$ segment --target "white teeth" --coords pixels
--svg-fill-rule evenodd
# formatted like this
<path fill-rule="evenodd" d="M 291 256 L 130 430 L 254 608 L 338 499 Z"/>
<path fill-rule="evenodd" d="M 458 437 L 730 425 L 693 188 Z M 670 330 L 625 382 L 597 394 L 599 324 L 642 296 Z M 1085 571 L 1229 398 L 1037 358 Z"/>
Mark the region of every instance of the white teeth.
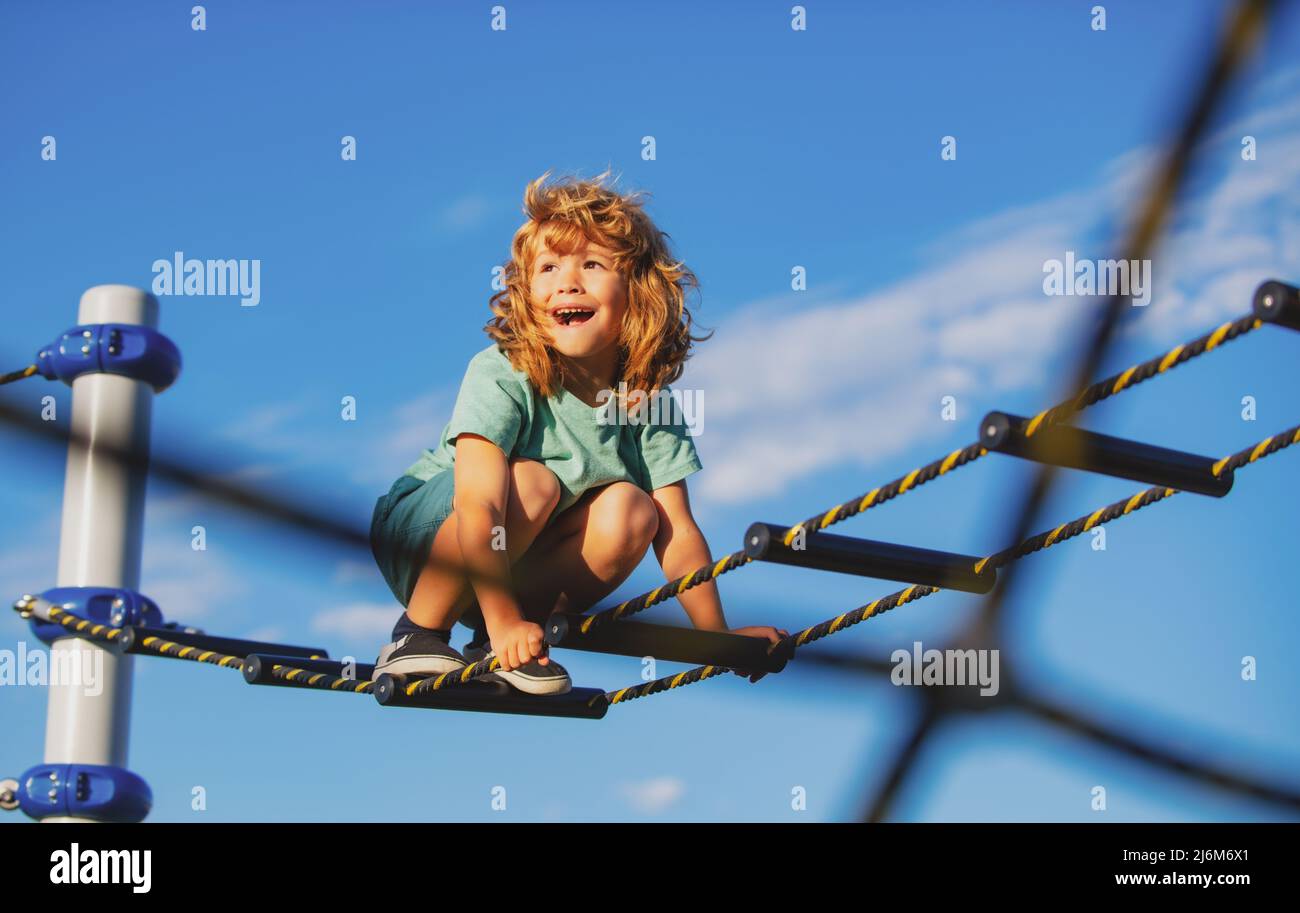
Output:
<path fill-rule="evenodd" d="M 585 315 L 594 316 L 594 309 L 584 308 L 560 308 L 553 312 L 555 320 L 566 326 L 570 325 L 569 319 L 580 315 Z"/>

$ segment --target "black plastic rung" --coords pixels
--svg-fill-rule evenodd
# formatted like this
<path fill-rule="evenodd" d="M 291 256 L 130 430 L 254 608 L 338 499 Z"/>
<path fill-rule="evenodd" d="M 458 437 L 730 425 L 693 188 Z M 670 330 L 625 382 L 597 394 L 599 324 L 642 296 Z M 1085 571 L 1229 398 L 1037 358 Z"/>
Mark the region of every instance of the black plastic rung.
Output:
<path fill-rule="evenodd" d="M 1091 432 L 1067 425 L 1051 425 L 1040 428 L 1029 438 L 1024 433 L 1030 419 L 996 410 L 985 415 L 980 427 L 981 444 L 987 449 L 1031 460 L 1217 497 L 1224 497 L 1232 489 L 1234 473 L 1227 465 L 1216 475 L 1212 458 Z"/>
<path fill-rule="evenodd" d="M 752 559 L 818 570 L 836 572 L 983 594 L 990 592 L 996 581 L 996 571 L 990 567 L 977 574 L 974 569 L 980 558 L 822 532 L 806 532 L 787 546 L 783 540 L 788 527 L 755 521 L 745 532 L 744 553 Z"/>
<path fill-rule="evenodd" d="M 752 672 L 780 672 L 784 667 L 791 651 L 780 648 L 769 652 L 770 642 L 762 638 L 723 632 L 703 631 L 690 628 L 625 621 L 616 621 L 595 627 L 587 634 L 580 630 L 586 615 L 554 612 L 548 620 L 545 631 L 547 643 L 554 647 L 617 655 L 654 658 L 658 660 L 720 666 Z"/>
<path fill-rule="evenodd" d="M 1252 309 L 1255 316 L 1262 320 L 1300 331 L 1300 289 L 1275 279 L 1265 281 L 1255 291 L 1252 303 Z"/>
<path fill-rule="evenodd" d="M 608 700 L 603 690 L 589 688 L 574 688 L 564 694 L 544 696 L 526 694 L 516 691 L 503 682 L 472 681 L 438 690 L 407 695 L 402 678 L 382 673 L 375 681 L 373 693 L 380 705 L 392 707 L 414 707 L 432 709 L 590 719 L 603 719 L 608 708 Z"/>
<path fill-rule="evenodd" d="M 152 636 L 167 641 L 202 650 L 242 657 L 255 653 L 302 658 L 317 658 L 328 659 L 328 652 L 323 648 L 260 642 L 189 632 L 180 629 L 127 626 L 115 643 L 119 652 L 129 654 L 148 653 L 152 655 L 162 655 L 141 645 L 146 638 Z"/>
<path fill-rule="evenodd" d="M 345 678 L 345 672 L 351 672 L 351 676 L 359 683 L 371 679 L 375 667 L 371 664 L 353 664 L 349 670 L 342 662 L 326 659 L 315 659 L 283 655 L 253 653 L 244 657 L 243 672 L 245 680 L 250 684 L 307 688 L 314 687 L 301 680 L 287 680 L 272 673 L 273 665 L 289 666 L 312 673 L 324 673 L 339 678 Z"/>

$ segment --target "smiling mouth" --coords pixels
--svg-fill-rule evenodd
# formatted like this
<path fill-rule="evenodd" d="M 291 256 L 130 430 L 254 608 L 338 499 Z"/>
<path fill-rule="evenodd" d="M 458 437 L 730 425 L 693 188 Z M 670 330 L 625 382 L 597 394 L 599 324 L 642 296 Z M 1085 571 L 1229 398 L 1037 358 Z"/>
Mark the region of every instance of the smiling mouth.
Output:
<path fill-rule="evenodd" d="M 553 321 L 558 325 L 567 327 L 583 324 L 594 316 L 595 310 L 590 308 L 582 307 L 563 307 L 554 309 L 551 313 Z"/>

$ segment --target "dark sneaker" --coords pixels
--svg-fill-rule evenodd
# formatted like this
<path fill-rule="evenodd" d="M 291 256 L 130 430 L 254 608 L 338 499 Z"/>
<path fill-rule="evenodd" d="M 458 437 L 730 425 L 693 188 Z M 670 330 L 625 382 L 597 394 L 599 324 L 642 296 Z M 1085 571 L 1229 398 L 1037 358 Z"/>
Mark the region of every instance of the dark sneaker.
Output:
<path fill-rule="evenodd" d="M 499 671 L 483 676 L 485 680 L 504 681 L 520 692 L 536 695 L 554 695 L 566 693 L 571 690 L 572 684 L 568 672 L 552 658 L 545 666 L 535 659 L 523 666 L 510 671 Z M 496 655 L 489 647 L 481 647 L 470 644 L 465 647 L 464 657 L 471 662 L 489 660 Z"/>
<path fill-rule="evenodd" d="M 468 665 L 463 655 L 435 635 L 422 633 L 405 634 L 382 648 L 376 661 L 374 676 L 386 673 L 397 675 L 437 675 L 462 669 Z"/>

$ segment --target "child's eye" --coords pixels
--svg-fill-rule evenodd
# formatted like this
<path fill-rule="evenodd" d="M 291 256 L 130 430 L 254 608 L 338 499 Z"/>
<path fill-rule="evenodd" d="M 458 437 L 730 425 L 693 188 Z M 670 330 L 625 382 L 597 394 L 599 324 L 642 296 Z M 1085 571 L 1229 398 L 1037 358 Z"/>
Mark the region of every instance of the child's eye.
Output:
<path fill-rule="evenodd" d="M 604 268 L 604 264 L 599 261 L 589 260 L 584 263 L 584 267 L 586 265 L 594 264 Z M 549 268 L 553 268 L 556 264 L 548 263 L 543 265 L 540 269 L 541 272 L 546 272 Z"/>

